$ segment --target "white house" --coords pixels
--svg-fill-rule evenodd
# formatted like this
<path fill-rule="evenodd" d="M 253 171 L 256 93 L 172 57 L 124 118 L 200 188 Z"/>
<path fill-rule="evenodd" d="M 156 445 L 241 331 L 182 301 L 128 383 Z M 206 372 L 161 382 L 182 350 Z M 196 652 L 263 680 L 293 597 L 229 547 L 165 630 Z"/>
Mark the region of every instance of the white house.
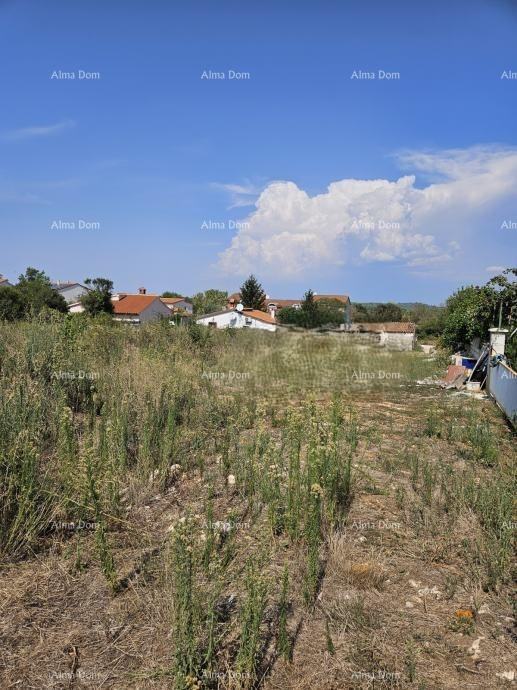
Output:
<path fill-rule="evenodd" d="M 14 286 L 9 282 L 10 281 L 6 278 L 1 274 L 0 275 L 0 287 L 10 287 Z"/>
<path fill-rule="evenodd" d="M 79 301 L 72 303 L 68 304 L 68 311 L 71 313 L 80 313 L 84 312 L 84 308 L 81 302 Z"/>
<path fill-rule="evenodd" d="M 76 304 L 81 299 L 79 298 L 91 290 L 90 288 L 77 282 L 59 281 L 52 282 L 52 287 L 64 298 L 68 305 Z"/>
<path fill-rule="evenodd" d="M 144 323 L 162 318 L 170 319 L 171 313 L 169 309 L 161 300 L 158 295 L 136 294 L 118 293 L 113 296 L 112 301 L 114 309 L 113 320 L 126 322 L 138 325 Z"/>
<path fill-rule="evenodd" d="M 203 315 L 196 318 L 196 323 L 215 328 L 252 328 L 274 332 L 277 328 L 275 320 L 270 314 L 258 310 L 243 308 L 240 304 L 234 309 L 228 309 Z"/>
<path fill-rule="evenodd" d="M 161 301 L 167 306 L 172 313 L 184 313 L 192 315 L 193 311 L 193 305 L 184 298 L 182 297 L 174 297 L 170 298 L 166 297 L 160 297 Z"/>

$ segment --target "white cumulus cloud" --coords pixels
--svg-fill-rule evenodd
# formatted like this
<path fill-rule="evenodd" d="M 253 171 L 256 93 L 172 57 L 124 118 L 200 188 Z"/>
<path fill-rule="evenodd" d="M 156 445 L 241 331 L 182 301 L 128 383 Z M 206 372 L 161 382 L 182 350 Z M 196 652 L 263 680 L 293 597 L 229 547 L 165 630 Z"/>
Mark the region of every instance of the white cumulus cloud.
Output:
<path fill-rule="evenodd" d="M 233 238 L 230 246 L 219 255 L 219 266 L 224 272 L 239 275 L 253 271 L 273 275 L 277 272 L 293 275 L 318 266 L 340 265 L 347 261 L 372 262 L 398 261 L 408 266 L 425 266 L 446 262 L 461 249 L 461 240 L 467 234 L 479 210 L 515 193 L 517 186 L 517 150 L 497 147 L 475 147 L 470 149 L 444 151 L 435 153 L 409 152 L 399 157 L 402 164 L 428 178 L 427 186 L 417 187 L 415 175 L 405 175 L 394 181 L 384 179 L 370 180 L 345 179 L 331 183 L 325 192 L 312 196 L 291 181 L 278 181 L 268 184 L 254 203 L 255 208 Z"/>

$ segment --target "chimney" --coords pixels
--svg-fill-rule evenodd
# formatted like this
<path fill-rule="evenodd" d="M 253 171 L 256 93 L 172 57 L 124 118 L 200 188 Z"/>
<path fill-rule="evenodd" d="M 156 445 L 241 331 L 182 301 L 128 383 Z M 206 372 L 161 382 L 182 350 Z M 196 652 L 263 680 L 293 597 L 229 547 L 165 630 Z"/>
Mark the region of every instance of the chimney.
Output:
<path fill-rule="evenodd" d="M 139 294 L 141 295 L 145 295 L 146 293 L 146 288 L 144 287 L 140 287 L 139 290 Z"/>

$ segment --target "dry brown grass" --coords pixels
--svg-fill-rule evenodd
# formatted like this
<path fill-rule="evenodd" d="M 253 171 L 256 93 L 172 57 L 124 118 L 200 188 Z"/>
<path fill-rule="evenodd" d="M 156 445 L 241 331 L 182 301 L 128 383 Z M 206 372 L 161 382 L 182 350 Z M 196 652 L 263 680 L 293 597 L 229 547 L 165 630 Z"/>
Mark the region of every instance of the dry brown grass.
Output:
<path fill-rule="evenodd" d="M 143 475 L 125 477 L 122 517 L 108 521 L 109 539 L 115 562 L 118 591 L 111 592 L 99 565 L 93 533 L 47 534 L 37 550 L 18 563 L 6 563 L 0 572 L 0 687 L 162 689 L 172 688 L 172 575 L 170 551 L 171 528 L 185 515 L 203 515 L 210 494 L 215 520 L 235 519 L 251 525 L 235 532 L 219 603 L 237 602 L 227 610 L 228 622 L 219 641 L 217 676 L 211 687 L 236 688 L 240 679 L 233 674 L 240 633 L 238 608 L 244 598 L 243 576 L 247 557 L 264 555 L 259 574 L 269 581 L 270 593 L 260 631 L 262 643 L 258 687 L 292 690 L 343 690 L 361 688 L 501 688 L 507 682 L 496 674 L 514 669 L 515 636 L 510 584 L 502 577 L 493 588 L 485 570 L 495 542 L 487 540 L 480 510 L 461 502 L 459 494 L 448 500 L 446 492 L 460 472 L 469 468 L 468 443 L 443 421 L 439 435 L 424 436 L 430 404 L 448 411 L 456 419 L 461 417 L 464 401 L 447 398 L 443 391 L 406 387 L 378 390 L 346 390 L 345 396 L 358 412 L 362 433 L 353 461 L 353 500 L 339 529 L 324 524 L 325 539 L 321 545 L 322 578 L 314 608 L 306 607 L 303 596 L 307 549 L 301 537 L 293 542 L 284 533 L 273 534 L 265 502 L 249 500 L 241 485 L 229 486 L 223 471 L 223 450 L 214 447 L 214 439 L 223 427 L 210 421 L 215 411 L 214 397 L 200 395 L 181 440 L 183 468 L 167 479 L 166 486 Z M 499 445 L 499 465 L 475 467 L 480 489 L 497 480 L 512 458 L 512 441 L 503 422 L 489 404 L 479 403 Z M 147 351 L 144 360 L 129 352 L 133 383 L 157 393 L 161 378 L 174 379 L 173 373 L 155 353 Z M 285 565 L 290 573 L 288 631 L 293 641 L 292 663 L 276 657 L 278 598 Z M 245 393 L 237 406 L 232 401 L 239 392 L 222 390 L 217 398 L 228 426 L 238 412 L 242 439 L 252 438 L 254 421 L 252 406 Z M 286 410 L 281 398 L 259 399 L 259 405 L 274 408 L 274 414 L 261 416 L 262 431 L 280 447 L 279 425 Z M 180 378 L 198 375 L 194 358 L 187 363 Z M 313 404 L 330 407 L 330 393 L 321 390 Z M 302 395 L 292 397 L 291 409 L 304 410 Z M 216 548 L 222 551 L 227 543 L 219 533 Z M 238 368 L 230 346 L 225 355 Z M 453 625 L 461 618 L 469 618 L 468 625 Z M 456 615 L 458 611 L 472 611 L 472 617 Z M 410 458 L 419 457 L 418 469 Z M 210 432 L 203 436 L 203 423 Z"/>

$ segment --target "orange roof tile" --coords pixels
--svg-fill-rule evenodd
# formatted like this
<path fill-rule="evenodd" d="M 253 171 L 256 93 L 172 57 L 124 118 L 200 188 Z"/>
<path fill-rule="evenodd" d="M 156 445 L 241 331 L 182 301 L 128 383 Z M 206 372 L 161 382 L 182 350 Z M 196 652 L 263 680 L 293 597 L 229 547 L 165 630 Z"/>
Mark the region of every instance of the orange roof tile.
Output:
<path fill-rule="evenodd" d="M 265 298 L 265 304 L 269 304 L 273 303 L 276 304 L 278 308 L 283 308 L 292 306 L 296 304 L 302 304 L 303 300 L 303 296 L 299 299 L 287 299 Z M 326 299 L 331 300 L 337 300 L 345 304 L 349 304 L 350 300 L 349 295 L 325 294 L 314 294 L 314 300 L 318 301 Z M 228 298 L 228 303 L 236 303 L 240 301 L 241 297 L 240 293 L 233 293 Z"/>
<path fill-rule="evenodd" d="M 166 304 L 174 304 L 178 302 L 184 301 L 188 301 L 183 297 L 175 297 L 169 298 L 161 297 L 160 300 Z"/>
<path fill-rule="evenodd" d="M 314 294 L 314 300 L 317 301 L 325 299 L 326 300 L 336 300 L 345 303 L 349 303 L 350 299 L 348 295 L 328 294 Z"/>
<path fill-rule="evenodd" d="M 126 295 L 117 300 L 113 300 L 114 314 L 139 314 L 143 311 L 154 301 L 159 298 L 154 295 Z"/>
<path fill-rule="evenodd" d="M 265 322 L 265 323 L 276 324 L 275 319 L 268 313 L 258 310 L 245 308 L 242 313 L 246 316 L 249 316 L 258 320 Z"/>

